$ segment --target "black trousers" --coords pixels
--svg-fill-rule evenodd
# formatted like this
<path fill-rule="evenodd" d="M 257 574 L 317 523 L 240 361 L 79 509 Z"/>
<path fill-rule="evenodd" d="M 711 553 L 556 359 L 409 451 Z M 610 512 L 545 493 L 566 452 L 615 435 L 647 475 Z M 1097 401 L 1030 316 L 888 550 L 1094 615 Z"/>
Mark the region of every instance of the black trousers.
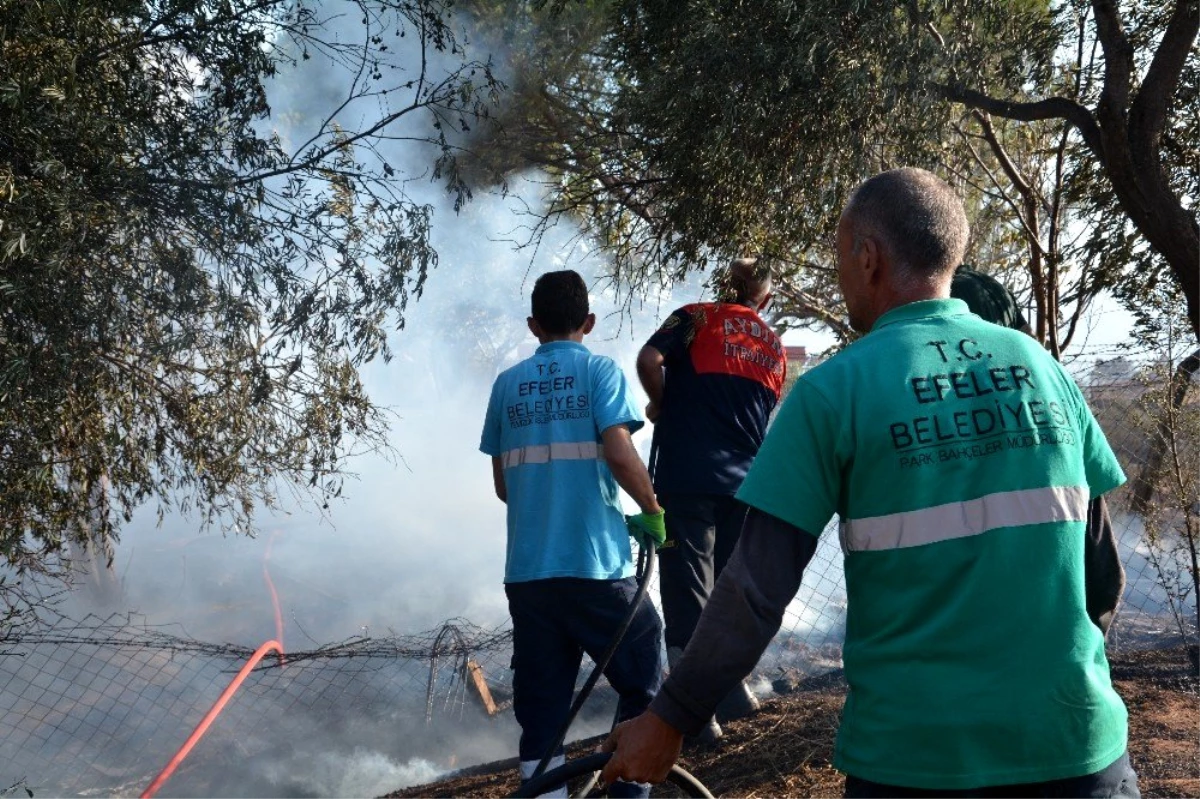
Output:
<path fill-rule="evenodd" d="M 1045 799 L 1075 797 L 1087 797 L 1097 799 L 1141 799 L 1136 777 L 1127 752 L 1107 767 L 1095 773 L 1077 777 L 1037 783 L 1015 784 L 963 790 L 926 790 L 881 784 L 847 775 L 844 796 L 859 799 L 926 797 L 1034 797 Z"/>
<path fill-rule="evenodd" d="M 664 509 L 668 540 L 673 543 L 659 552 L 660 587 L 665 629 L 665 643 L 668 648 L 686 648 L 718 576 L 727 562 L 738 540 L 748 507 L 729 495 L 672 493 L 659 499 Z"/>
<path fill-rule="evenodd" d="M 522 730 L 519 751 L 521 761 L 540 760 L 569 712 L 584 651 L 595 661 L 603 655 L 630 607 L 638 585 L 633 578 L 614 581 L 570 578 L 555 578 L 507 584 L 505 588 L 513 624 L 514 712 Z M 649 598 L 643 598 L 631 625 L 603 674 L 619 695 L 618 714 L 620 722 L 637 716 L 648 706 L 662 683 L 661 620 Z"/>

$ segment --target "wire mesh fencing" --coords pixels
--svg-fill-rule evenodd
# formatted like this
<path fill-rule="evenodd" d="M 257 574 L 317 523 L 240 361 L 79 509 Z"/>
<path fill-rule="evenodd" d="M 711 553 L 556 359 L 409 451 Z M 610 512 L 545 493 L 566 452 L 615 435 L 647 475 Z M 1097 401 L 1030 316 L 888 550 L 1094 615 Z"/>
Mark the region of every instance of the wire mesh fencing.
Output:
<path fill-rule="evenodd" d="M 471 675 L 492 670 L 503 677 L 511 631 L 482 629 L 461 620 L 451 620 L 433 631 L 400 637 L 355 639 L 265 660 L 163 790 L 163 795 L 310 795 L 313 759 L 339 758 L 348 765 L 363 748 L 430 762 L 438 771 L 452 766 L 455 752 L 469 752 L 468 738 L 488 736 L 490 719 L 504 714 L 505 680 L 495 680 L 490 709 L 483 700 L 489 685 Z M 201 642 L 142 624 L 137 617 L 125 615 L 66 620 L 6 640 L 0 658 L 0 782 L 51 795 L 137 795 L 149 785 L 252 653 L 251 648 Z M 354 794 L 331 785 L 325 793 Z"/>
<path fill-rule="evenodd" d="M 206 737 L 161 791 L 162 796 L 265 795 L 366 795 L 422 781 L 455 767 L 512 755 L 518 733 L 511 711 L 511 630 L 506 626 L 484 628 L 453 618 L 431 630 L 407 636 L 361 637 L 269 658 L 257 668 Z M 0 792 L 51 795 L 136 795 L 147 787 L 253 651 L 247 647 L 199 641 L 171 628 L 151 627 L 132 615 L 75 619 L 49 615 L 41 625 L 14 631 L 0 641 Z M 1078 380 L 1131 482 L 1112 496 L 1112 517 L 1128 579 L 1124 601 L 1108 640 L 1112 647 L 1148 647 L 1196 640 L 1195 594 L 1189 581 L 1189 544 L 1196 544 L 1195 471 L 1199 406 L 1194 394 L 1175 405 L 1170 369 L 1152 369 L 1143 362 L 1126 369 L 1093 367 Z M 837 534 L 827 529 L 777 637 L 759 663 L 754 682 L 761 692 L 783 674 L 795 680 L 839 668 L 846 615 L 846 591 Z M 607 727 L 616 701 L 603 682 L 574 736 L 598 733 Z"/>
<path fill-rule="evenodd" d="M 1196 642 L 1198 597 L 1197 546 L 1200 542 L 1200 393 L 1194 385 L 1200 355 L 1199 351 L 1182 360 L 1146 353 L 1139 357 L 1122 356 L 1094 364 L 1087 373 L 1078 375 L 1087 401 L 1127 475 L 1127 482 L 1109 496 L 1109 507 L 1126 576 L 1126 585 L 1118 615 L 1109 636 L 1109 648 L 1149 646 Z"/>

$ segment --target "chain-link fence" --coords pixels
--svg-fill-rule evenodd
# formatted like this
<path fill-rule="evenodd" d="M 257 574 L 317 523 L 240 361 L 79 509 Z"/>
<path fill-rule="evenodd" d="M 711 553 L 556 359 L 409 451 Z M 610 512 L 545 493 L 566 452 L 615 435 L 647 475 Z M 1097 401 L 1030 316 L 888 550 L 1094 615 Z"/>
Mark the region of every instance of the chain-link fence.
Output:
<path fill-rule="evenodd" d="M 1126 586 L 1117 618 L 1109 635 L 1109 647 L 1164 645 L 1197 640 L 1197 546 L 1200 542 L 1200 393 L 1194 385 L 1200 355 L 1200 350 L 1177 362 L 1158 355 L 1139 358 L 1124 355 L 1096 363 L 1085 373 L 1077 375 L 1089 404 L 1127 475 L 1127 483 L 1107 497 L 1126 575 Z"/>
<path fill-rule="evenodd" d="M 314 787 L 314 770 L 352 769 L 364 751 L 391 753 L 431 771 L 457 766 L 454 758 L 471 759 L 472 737 L 513 740 L 506 688 L 511 630 L 484 630 L 462 620 L 452 620 L 435 630 L 410 636 L 356 639 L 265 659 L 161 793 L 166 796 L 265 795 L 359 795 L 397 784 L 345 783 L 346 775 Z M 0 782 L 48 795 L 135 795 L 144 790 L 181 745 L 254 650 L 244 647 L 200 642 L 140 623 L 139 618 L 123 615 L 74 621 L 59 617 L 55 625 L 29 630 L 6 642 L 0 660 Z M 490 751 L 482 740 L 476 747 L 484 757 L 503 755 L 504 747 Z"/>
<path fill-rule="evenodd" d="M 453 619 L 435 629 L 411 636 L 355 639 L 265 660 L 161 792 L 163 796 L 212 795 L 362 795 L 421 781 L 458 766 L 511 755 L 518 735 L 509 707 L 511 632 L 507 627 L 484 629 Z M 147 787 L 252 652 L 246 647 L 207 643 L 126 616 L 90 617 L 76 621 L 57 616 L 0 642 L 0 791 L 58 795 L 136 795 Z M 1134 362 L 1128 369 L 1095 368 L 1077 377 L 1131 480 L 1112 499 L 1112 513 L 1128 578 L 1124 602 L 1110 636 L 1110 646 L 1156 646 L 1196 637 L 1195 595 L 1188 593 L 1188 551 L 1196 540 L 1194 496 L 1197 437 L 1191 433 L 1200 410 L 1195 394 L 1175 406 L 1169 372 Z M 785 671 L 794 679 L 839 667 L 847 601 L 837 536 L 826 532 L 775 642 L 758 665 L 758 688 Z M 603 683 L 577 735 L 604 730 L 615 703 Z"/>

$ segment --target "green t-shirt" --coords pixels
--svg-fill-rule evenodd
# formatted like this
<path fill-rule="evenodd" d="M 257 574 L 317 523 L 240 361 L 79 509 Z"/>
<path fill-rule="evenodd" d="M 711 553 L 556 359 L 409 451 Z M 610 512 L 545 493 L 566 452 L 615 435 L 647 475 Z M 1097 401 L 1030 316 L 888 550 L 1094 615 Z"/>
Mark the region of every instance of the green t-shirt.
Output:
<path fill-rule="evenodd" d="M 1084 526 L 1089 500 L 1121 484 L 1125 477 L 1075 383 L 1032 338 L 970 316 L 962 300 L 914 302 L 883 315 L 868 335 L 825 363 L 801 376 L 784 403 L 738 495 L 744 502 L 816 535 L 836 512 L 840 518 L 848 598 L 844 664 L 850 688 L 836 745 L 835 766 L 856 777 L 883 783 L 927 789 L 964 789 L 1080 776 L 1102 769 L 1121 756 L 1126 744 L 1127 711 L 1111 685 L 1102 635 L 1085 614 Z"/>

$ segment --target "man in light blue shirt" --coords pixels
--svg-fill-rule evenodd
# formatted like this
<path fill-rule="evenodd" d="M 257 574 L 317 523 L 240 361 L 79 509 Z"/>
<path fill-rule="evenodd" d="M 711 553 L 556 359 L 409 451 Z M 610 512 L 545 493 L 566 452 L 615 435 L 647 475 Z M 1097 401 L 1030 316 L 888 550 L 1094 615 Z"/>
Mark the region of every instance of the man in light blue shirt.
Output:
<path fill-rule="evenodd" d="M 662 529 L 662 514 L 647 471 L 632 444 L 631 434 L 644 425 L 624 374 L 610 358 L 594 355 L 581 342 L 596 324 L 589 310 L 586 285 L 578 274 L 570 270 L 543 274 L 534 285 L 529 329 L 541 344 L 533 356 L 500 374 L 492 389 L 479 450 L 491 456 L 496 495 L 507 504 L 506 592 L 514 629 L 514 711 L 521 726 L 520 767 L 522 780 L 530 778 L 568 713 L 583 652 L 597 660 L 607 648 L 636 595 L 628 530 L 617 492 L 622 488 L 640 505 L 642 521 Z M 636 717 L 651 701 L 661 682 L 661 621 L 652 604 L 644 600 L 604 674 L 620 696 L 620 719 Z M 646 786 L 616 784 L 614 796 L 649 795 Z M 562 762 L 561 752 L 556 752 L 551 768 Z"/>

